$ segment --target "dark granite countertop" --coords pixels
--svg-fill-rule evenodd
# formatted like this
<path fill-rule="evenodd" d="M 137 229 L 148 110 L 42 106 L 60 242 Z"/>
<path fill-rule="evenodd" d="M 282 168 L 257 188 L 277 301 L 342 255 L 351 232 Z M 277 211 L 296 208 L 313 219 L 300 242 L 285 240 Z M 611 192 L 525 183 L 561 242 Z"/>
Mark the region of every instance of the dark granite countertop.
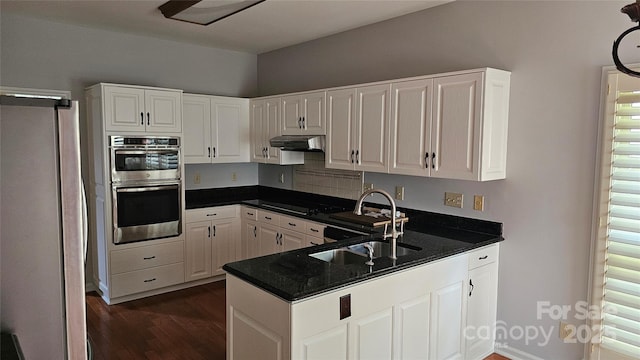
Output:
<path fill-rule="evenodd" d="M 372 278 L 458 254 L 503 240 L 501 223 L 402 208 L 397 208 L 406 213 L 409 218 L 404 235 L 398 238 L 398 242 L 421 250 L 398 258 L 395 262 L 388 258 L 376 258 L 372 267 L 364 264 L 341 265 L 329 263 L 309 256 L 309 254 L 359 243 L 369 240 L 381 240 L 381 234 L 370 228 L 332 218 L 328 212 L 308 215 L 296 215 L 285 212 L 280 213 L 324 223 L 367 232 L 372 234 L 334 243 L 295 250 L 226 264 L 223 269 L 229 273 L 255 285 L 287 301 L 295 301 Z M 190 190 L 186 192 L 186 208 L 191 209 L 236 204 L 243 204 L 278 212 L 271 208 L 263 207 L 263 201 L 276 201 L 282 203 L 296 203 L 301 201 L 335 205 L 338 207 L 353 208 L 355 201 L 351 200 L 261 186 L 247 186 L 243 187 L 199 190 Z"/>

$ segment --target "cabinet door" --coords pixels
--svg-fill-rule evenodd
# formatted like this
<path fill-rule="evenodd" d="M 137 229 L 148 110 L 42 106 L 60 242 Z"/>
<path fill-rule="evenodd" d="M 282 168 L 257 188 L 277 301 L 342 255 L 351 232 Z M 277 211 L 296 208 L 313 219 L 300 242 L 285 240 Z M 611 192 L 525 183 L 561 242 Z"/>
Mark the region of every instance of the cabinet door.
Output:
<path fill-rule="evenodd" d="M 282 231 L 281 234 L 281 251 L 288 251 L 297 249 L 301 248 L 305 246 L 305 235 L 301 233 L 292 232 L 288 231 Z"/>
<path fill-rule="evenodd" d="M 104 102 L 106 122 L 106 131 L 117 131 L 144 132 L 146 118 L 144 104 L 144 90 L 126 87 L 108 86 L 104 86 Z"/>
<path fill-rule="evenodd" d="M 182 111 L 181 107 L 182 99 L 182 95 L 180 92 L 159 90 L 145 90 L 146 131 L 155 133 L 159 132 L 166 133 L 182 133 Z"/>
<path fill-rule="evenodd" d="M 304 133 L 302 122 L 302 110 L 300 96 L 296 95 L 281 97 L 282 115 L 282 135 L 296 135 Z"/>
<path fill-rule="evenodd" d="M 435 177 L 468 180 L 478 180 L 480 125 L 482 90 L 482 73 L 473 73 L 439 78 L 434 79 L 434 91 L 432 138 L 432 150 L 435 154 L 435 168 L 431 168 L 431 176 Z"/>
<path fill-rule="evenodd" d="M 244 259 L 252 258 L 260 256 L 259 236 L 258 223 L 254 221 L 248 221 L 243 224 L 243 238 L 242 255 Z"/>
<path fill-rule="evenodd" d="M 388 172 L 389 116 L 389 101 L 390 85 L 375 85 L 357 89 L 356 127 L 354 133 L 356 136 L 356 170 L 378 172 Z"/>
<path fill-rule="evenodd" d="M 228 220 L 224 221 L 216 221 L 212 223 L 212 246 L 213 268 L 212 275 L 220 275 L 226 273 L 222 269 L 223 265 L 237 260 L 237 224 L 237 220 Z"/>
<path fill-rule="evenodd" d="M 301 102 L 303 109 L 302 113 L 303 119 L 302 123 L 305 134 L 314 135 L 326 135 L 326 129 L 325 102 L 326 92 L 324 91 L 306 94 L 301 97 Z"/>
<path fill-rule="evenodd" d="M 467 323 L 465 332 L 466 348 L 466 359 L 482 359 L 492 353 L 494 349 L 495 326 L 496 314 L 497 292 L 497 265 L 495 262 L 469 271 L 469 277 L 467 297 Z"/>
<path fill-rule="evenodd" d="M 350 338 L 352 354 L 351 358 L 363 360 L 372 359 L 392 359 L 393 337 L 393 323 L 392 308 L 390 307 L 381 311 L 370 314 L 362 318 L 351 321 L 349 325 L 351 330 Z"/>
<path fill-rule="evenodd" d="M 272 254 L 279 252 L 280 249 L 279 244 L 279 237 L 280 235 L 278 227 L 262 224 L 259 229 L 260 256 Z"/>
<path fill-rule="evenodd" d="M 212 252 L 211 225 L 210 221 L 189 223 L 186 226 L 186 273 L 185 275 L 186 281 L 190 281 L 210 277 L 212 273 Z"/>
<path fill-rule="evenodd" d="M 354 89 L 331 90 L 327 92 L 327 146 L 325 156 L 325 166 L 329 168 L 350 170 L 354 170 L 355 152 L 354 136 L 355 106 L 356 94 Z"/>
<path fill-rule="evenodd" d="M 275 98 L 266 100 L 265 119 L 263 130 L 263 141 L 268 150 L 268 155 L 266 161 L 268 163 L 278 164 L 280 160 L 280 150 L 281 149 L 269 146 L 269 140 L 272 138 L 280 135 L 280 98 Z"/>
<path fill-rule="evenodd" d="M 251 108 L 250 129 L 251 143 L 251 161 L 256 162 L 264 162 L 266 154 L 265 151 L 264 132 L 266 117 L 266 104 L 264 100 L 259 100 L 257 101 L 252 101 L 250 106 Z"/>
<path fill-rule="evenodd" d="M 182 148 L 185 163 L 207 163 L 211 162 L 211 103 L 210 97 L 197 95 L 183 94 L 183 112 L 184 122 Z"/>
<path fill-rule="evenodd" d="M 431 313 L 430 350 L 430 354 L 429 359 L 440 360 L 464 359 L 464 341 L 463 336 L 464 322 L 463 312 L 464 308 L 463 303 L 464 289 L 463 282 L 456 282 L 442 288 L 435 290 L 431 293 L 432 303 Z"/>
<path fill-rule="evenodd" d="M 430 136 L 431 120 L 431 103 L 433 84 L 433 79 L 425 79 L 392 84 L 390 132 L 390 148 L 389 173 L 421 176 L 428 176 L 430 172 L 430 158 L 431 140 Z"/>
<path fill-rule="evenodd" d="M 211 157 L 213 163 L 230 163 L 249 162 L 249 157 L 250 141 L 249 134 L 248 99 L 238 99 L 218 97 L 212 97 L 211 102 Z"/>

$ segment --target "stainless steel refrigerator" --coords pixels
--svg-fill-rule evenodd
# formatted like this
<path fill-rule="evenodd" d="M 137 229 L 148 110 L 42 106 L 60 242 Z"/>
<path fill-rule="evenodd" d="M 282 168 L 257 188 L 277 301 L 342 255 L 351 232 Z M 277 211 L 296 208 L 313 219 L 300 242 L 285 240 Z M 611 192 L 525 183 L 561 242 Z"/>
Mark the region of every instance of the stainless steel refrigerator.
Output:
<path fill-rule="evenodd" d="M 0 96 L 0 319 L 1 331 L 16 334 L 25 359 L 87 359 L 84 271 L 86 208 L 83 196 L 80 162 L 78 102 L 65 100 L 35 99 Z"/>

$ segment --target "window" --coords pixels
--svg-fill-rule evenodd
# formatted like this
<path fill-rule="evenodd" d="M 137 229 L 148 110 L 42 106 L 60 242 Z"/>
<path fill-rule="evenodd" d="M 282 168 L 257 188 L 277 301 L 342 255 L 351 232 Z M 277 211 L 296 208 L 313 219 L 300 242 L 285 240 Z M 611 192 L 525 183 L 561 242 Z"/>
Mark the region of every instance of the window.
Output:
<path fill-rule="evenodd" d="M 640 359 L 640 78 L 631 77 L 612 70 L 606 70 L 604 74 L 606 82 L 606 93 L 600 139 L 601 171 L 596 196 L 596 223 L 593 270 L 593 295 L 592 303 L 601 308 L 601 314 L 591 321 L 597 335 L 593 340 L 591 348 L 591 359 L 613 360 L 622 359 Z"/>

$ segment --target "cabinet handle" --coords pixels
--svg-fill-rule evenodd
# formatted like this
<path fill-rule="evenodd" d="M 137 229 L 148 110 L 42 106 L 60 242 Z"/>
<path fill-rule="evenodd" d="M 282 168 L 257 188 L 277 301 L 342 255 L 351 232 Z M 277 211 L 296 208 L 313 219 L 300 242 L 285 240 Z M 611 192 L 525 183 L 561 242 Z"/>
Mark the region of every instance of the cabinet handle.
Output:
<path fill-rule="evenodd" d="M 470 279 L 469 282 L 470 287 L 469 296 L 470 298 L 472 295 L 472 293 L 474 289 L 474 286 L 472 282 L 472 279 Z"/>
<path fill-rule="evenodd" d="M 206 214 L 206 216 L 217 216 L 217 213 L 213 213 L 211 214 Z"/>
<path fill-rule="evenodd" d="M 435 162 L 436 154 L 434 151 L 432 154 L 432 163 L 431 165 L 434 170 L 435 168 Z"/>
<path fill-rule="evenodd" d="M 216 147 L 213 147 L 213 156 L 215 159 L 216 155 Z"/>
<path fill-rule="evenodd" d="M 355 152 L 353 149 L 351 152 L 351 163 L 354 163 L 354 156 Z"/>
<path fill-rule="evenodd" d="M 302 120 L 302 127 L 303 129 L 306 128 L 306 119 L 303 115 Z"/>
<path fill-rule="evenodd" d="M 360 164 L 359 155 L 359 150 L 356 150 L 356 164 Z"/>
<path fill-rule="evenodd" d="M 247 211 L 247 215 L 253 216 L 255 214 L 248 212 Z"/>
<path fill-rule="evenodd" d="M 147 112 L 147 124 L 149 127 L 150 123 L 150 114 L 151 113 Z"/>
<path fill-rule="evenodd" d="M 254 226 L 254 237 L 257 237 L 257 226 Z"/>
<path fill-rule="evenodd" d="M 141 125 L 144 125 L 144 113 L 142 112 L 140 113 L 141 117 Z"/>
<path fill-rule="evenodd" d="M 478 260 L 484 260 L 488 258 L 488 255 L 484 255 L 486 256 L 479 257 Z"/>
<path fill-rule="evenodd" d="M 429 154 L 427 151 L 425 154 L 425 168 L 428 168 L 429 166 Z"/>
<path fill-rule="evenodd" d="M 211 235 L 211 228 L 212 227 L 208 226 L 208 236 L 210 239 Z"/>
<path fill-rule="evenodd" d="M 208 147 L 208 157 L 211 158 L 211 147 Z"/>
<path fill-rule="evenodd" d="M 301 130 L 302 128 L 302 117 L 299 117 L 298 120 L 298 125 Z"/>
<path fill-rule="evenodd" d="M 214 224 L 213 229 L 213 235 L 215 238 L 216 234 L 216 227 Z"/>
<path fill-rule="evenodd" d="M 311 242 L 309 243 L 312 245 L 321 245 L 319 243 Z"/>
<path fill-rule="evenodd" d="M 267 216 L 265 216 L 263 217 L 267 220 L 272 220 L 272 218 Z"/>
<path fill-rule="evenodd" d="M 318 233 L 320 231 L 317 229 L 310 228 L 310 231 Z"/>
<path fill-rule="evenodd" d="M 297 224 L 289 222 L 288 224 L 293 227 L 297 226 L 295 225 Z"/>
<path fill-rule="evenodd" d="M 147 283 L 151 282 L 156 281 L 156 278 L 154 278 L 150 279 L 144 280 L 145 283 Z"/>
<path fill-rule="evenodd" d="M 149 256 L 151 257 L 143 257 L 144 260 L 149 260 L 157 258 L 154 256 Z"/>

